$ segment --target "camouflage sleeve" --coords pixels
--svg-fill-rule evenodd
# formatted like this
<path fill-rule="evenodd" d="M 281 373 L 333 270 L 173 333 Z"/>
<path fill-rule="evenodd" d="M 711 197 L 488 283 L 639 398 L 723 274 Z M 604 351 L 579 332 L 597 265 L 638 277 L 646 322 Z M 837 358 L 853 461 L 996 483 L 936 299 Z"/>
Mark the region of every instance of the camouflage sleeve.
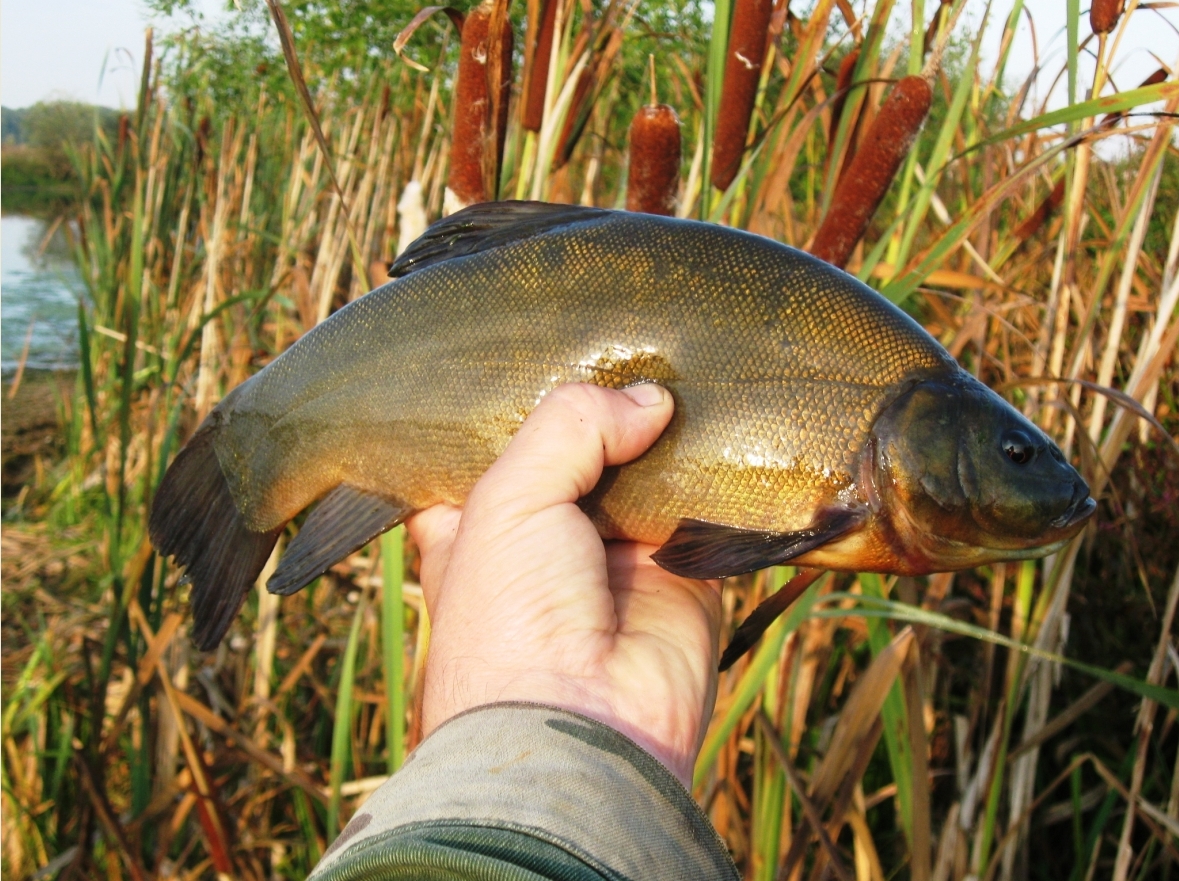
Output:
<path fill-rule="evenodd" d="M 737 871 L 723 843 L 690 795 L 666 768 L 628 738 L 602 724 L 573 713 L 541 705 L 514 703 L 481 707 L 449 720 L 411 753 L 404 767 L 366 801 L 311 874 L 314 881 L 353 879 L 490 879 L 501 881 L 556 879 L 567 881 L 694 879 L 738 879 Z"/>

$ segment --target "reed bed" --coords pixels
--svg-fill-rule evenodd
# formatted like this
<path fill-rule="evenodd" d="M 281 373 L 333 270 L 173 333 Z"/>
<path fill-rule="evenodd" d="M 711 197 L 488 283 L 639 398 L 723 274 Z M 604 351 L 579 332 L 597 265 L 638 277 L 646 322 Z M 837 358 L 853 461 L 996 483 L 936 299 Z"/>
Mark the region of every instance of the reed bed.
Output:
<path fill-rule="evenodd" d="M 1094 526 L 1053 557 L 919 579 L 830 572 L 810 581 L 785 567 L 730 581 L 725 590 L 725 640 L 765 595 L 784 587 L 800 597 L 751 652 L 722 674 L 716 710 L 695 774 L 695 791 L 748 879 L 1179 878 L 1179 742 L 1175 611 L 1179 598 L 1179 370 L 1179 173 L 1172 132 L 1179 94 L 1173 73 L 1120 93 L 1110 79 L 1124 22 L 1154 9 L 1093 3 L 1093 28 L 1070 2 L 1066 62 L 1047 60 L 1023 83 L 1003 76 L 1013 32 L 1027 13 L 1019 0 L 985 24 L 1003 32 L 1001 57 L 984 70 L 980 34 L 959 24 L 962 1 L 911 5 L 817 0 L 802 18 L 783 1 L 773 5 L 747 120 L 729 119 L 729 28 L 744 0 L 717 0 L 713 28 L 679 7 L 530 1 L 525 11 L 498 0 L 488 8 L 488 31 L 524 35 L 522 82 L 511 81 L 501 167 L 481 153 L 471 189 L 611 207 L 627 205 L 627 130 L 654 83 L 682 124 L 676 214 L 723 222 L 821 251 L 819 230 L 837 221 L 847 269 L 914 313 L 961 361 L 1053 432 L 1102 502 Z M 217 651 L 197 654 L 186 638 L 186 591 L 173 567 L 153 554 L 144 529 L 153 491 L 171 455 L 219 398 L 334 310 L 380 281 L 389 259 L 439 213 L 459 155 L 459 43 L 439 21 L 398 45 L 414 64 L 376 54 L 341 78 L 298 45 L 315 126 L 293 88 L 265 77 L 228 106 L 189 86 L 202 68 L 199 45 L 173 42 L 161 65 L 148 35 L 139 105 L 118 131 L 74 156 L 86 193 L 69 217 L 89 298 L 79 307 L 81 357 L 76 396 L 60 403 L 67 453 L 6 508 L 3 535 L 3 865 L 7 878 L 296 878 L 308 871 L 354 810 L 417 742 L 414 705 L 428 633 L 412 548 L 391 532 L 282 604 L 260 588 Z M 928 120 L 897 133 L 888 104 L 915 77 L 930 88 Z M 723 124 L 742 136 L 732 179 L 712 154 Z M 1058 111 L 1029 103 L 1032 85 L 1054 83 L 1070 97 Z M 1083 42 L 1097 57 L 1093 82 L 1081 82 L 1075 60 Z M 864 166 L 875 171 L 879 193 L 841 185 Z M 488 99 L 478 136 L 486 148 L 502 105 Z M 904 19 L 908 38 L 889 38 Z"/>

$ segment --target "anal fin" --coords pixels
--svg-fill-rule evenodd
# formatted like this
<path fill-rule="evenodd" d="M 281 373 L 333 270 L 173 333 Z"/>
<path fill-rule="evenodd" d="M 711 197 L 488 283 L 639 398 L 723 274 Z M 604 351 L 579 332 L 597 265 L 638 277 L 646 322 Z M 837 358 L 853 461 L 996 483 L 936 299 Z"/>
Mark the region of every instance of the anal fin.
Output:
<path fill-rule="evenodd" d="M 268 590 L 273 594 L 289 595 L 298 591 L 339 561 L 362 547 L 374 538 L 404 520 L 412 510 L 375 494 L 362 491 L 346 485 L 340 485 L 323 498 L 310 514 L 280 560 L 275 572 L 267 583 Z"/>
<path fill-rule="evenodd" d="M 722 655 L 718 667 L 719 672 L 723 672 L 754 646 L 769 626 L 789 608 L 799 596 L 827 570 L 820 569 L 806 569 L 799 573 L 780 589 L 762 601 L 737 629 Z"/>
<path fill-rule="evenodd" d="M 867 515 L 864 511 L 852 508 L 829 508 L 820 511 L 810 528 L 793 532 L 784 533 L 746 529 L 691 519 L 682 519 L 672 536 L 652 555 L 652 559 L 663 568 L 677 575 L 695 578 L 718 578 L 742 574 L 781 564 L 828 543 L 861 526 Z"/>

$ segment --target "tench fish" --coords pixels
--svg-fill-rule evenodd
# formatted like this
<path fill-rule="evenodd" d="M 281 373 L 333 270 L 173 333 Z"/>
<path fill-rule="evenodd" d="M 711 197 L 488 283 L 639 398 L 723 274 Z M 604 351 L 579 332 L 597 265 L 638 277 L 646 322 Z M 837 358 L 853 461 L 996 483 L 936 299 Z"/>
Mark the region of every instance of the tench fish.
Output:
<path fill-rule="evenodd" d="M 641 214 L 541 203 L 505 202 L 475 205 L 432 226 L 391 267 L 394 280 L 341 309 L 220 401 L 170 466 L 154 500 L 149 533 L 160 552 L 174 556 L 192 583 L 193 639 L 205 651 L 219 643 L 289 520 L 317 501 L 268 582 L 270 591 L 289 595 L 411 513 L 442 502 L 459 505 L 540 399 L 560 383 L 587 382 L 616 388 L 654 380 L 669 389 L 676 402 L 674 419 L 655 445 L 636 461 L 609 470 L 582 505 L 604 538 L 636 540 L 662 546 L 653 558 L 669 571 L 698 578 L 728 576 L 787 562 L 834 569 L 919 574 L 1046 554 L 1075 534 L 1096 507 L 1086 484 L 1048 437 L 999 396 L 972 377 L 913 319 L 858 280 L 798 250 L 732 228 Z"/>

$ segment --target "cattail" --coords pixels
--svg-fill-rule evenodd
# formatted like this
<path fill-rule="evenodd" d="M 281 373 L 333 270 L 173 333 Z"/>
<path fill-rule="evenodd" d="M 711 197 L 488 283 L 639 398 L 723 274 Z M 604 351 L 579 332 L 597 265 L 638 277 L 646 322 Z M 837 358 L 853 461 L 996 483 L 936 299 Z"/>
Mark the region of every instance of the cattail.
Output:
<path fill-rule="evenodd" d="M 835 87 L 835 96 L 832 102 L 830 123 L 828 135 L 828 147 L 834 143 L 836 133 L 852 81 L 853 74 L 861 52 L 857 47 L 843 57 L 838 70 Z"/>
<path fill-rule="evenodd" d="M 539 132 L 542 124 L 549 67 L 551 56 L 557 6 L 563 0 L 541 0 L 542 8 L 532 61 L 523 117 L 523 127 L 528 131 Z"/>
<path fill-rule="evenodd" d="M 1124 9 L 1124 0 L 1093 0 L 1090 10 L 1090 22 L 1093 33 L 1100 35 L 1108 33 L 1114 29 Z"/>
<path fill-rule="evenodd" d="M 1065 188 L 1063 179 L 1056 184 L 1052 190 L 1036 209 L 1014 232 L 1015 237 L 1022 243 L 1033 236 L 1042 226 L 1063 201 Z"/>
<path fill-rule="evenodd" d="M 830 208 L 810 248 L 812 254 L 838 267 L 845 266 L 908 152 L 930 108 L 933 95 L 929 82 L 918 76 L 907 76 L 896 83 L 867 133 L 859 150 L 837 185 Z"/>
<path fill-rule="evenodd" d="M 711 179 L 714 186 L 721 190 L 727 189 L 739 171 L 759 82 L 773 6 L 772 0 L 737 0 L 734 10 L 725 67 L 722 94 L 714 136 Z"/>
<path fill-rule="evenodd" d="M 678 192 L 681 151 L 680 121 L 672 106 L 657 103 L 654 74 L 654 61 L 651 55 L 651 104 L 641 108 L 636 114 L 629 130 L 630 153 L 627 192 L 627 211 L 673 216 Z"/>
<path fill-rule="evenodd" d="M 502 158 L 511 80 L 512 31 L 505 22 L 502 38 L 499 115 L 492 132 L 489 92 L 489 27 L 494 5 L 493 0 L 486 0 L 467 15 L 463 26 L 458 74 L 454 92 L 455 114 L 446 197 L 446 214 L 451 213 L 469 205 L 495 198 L 485 187 L 483 165 L 486 150 L 496 149 L 495 167 L 498 172 Z"/>

